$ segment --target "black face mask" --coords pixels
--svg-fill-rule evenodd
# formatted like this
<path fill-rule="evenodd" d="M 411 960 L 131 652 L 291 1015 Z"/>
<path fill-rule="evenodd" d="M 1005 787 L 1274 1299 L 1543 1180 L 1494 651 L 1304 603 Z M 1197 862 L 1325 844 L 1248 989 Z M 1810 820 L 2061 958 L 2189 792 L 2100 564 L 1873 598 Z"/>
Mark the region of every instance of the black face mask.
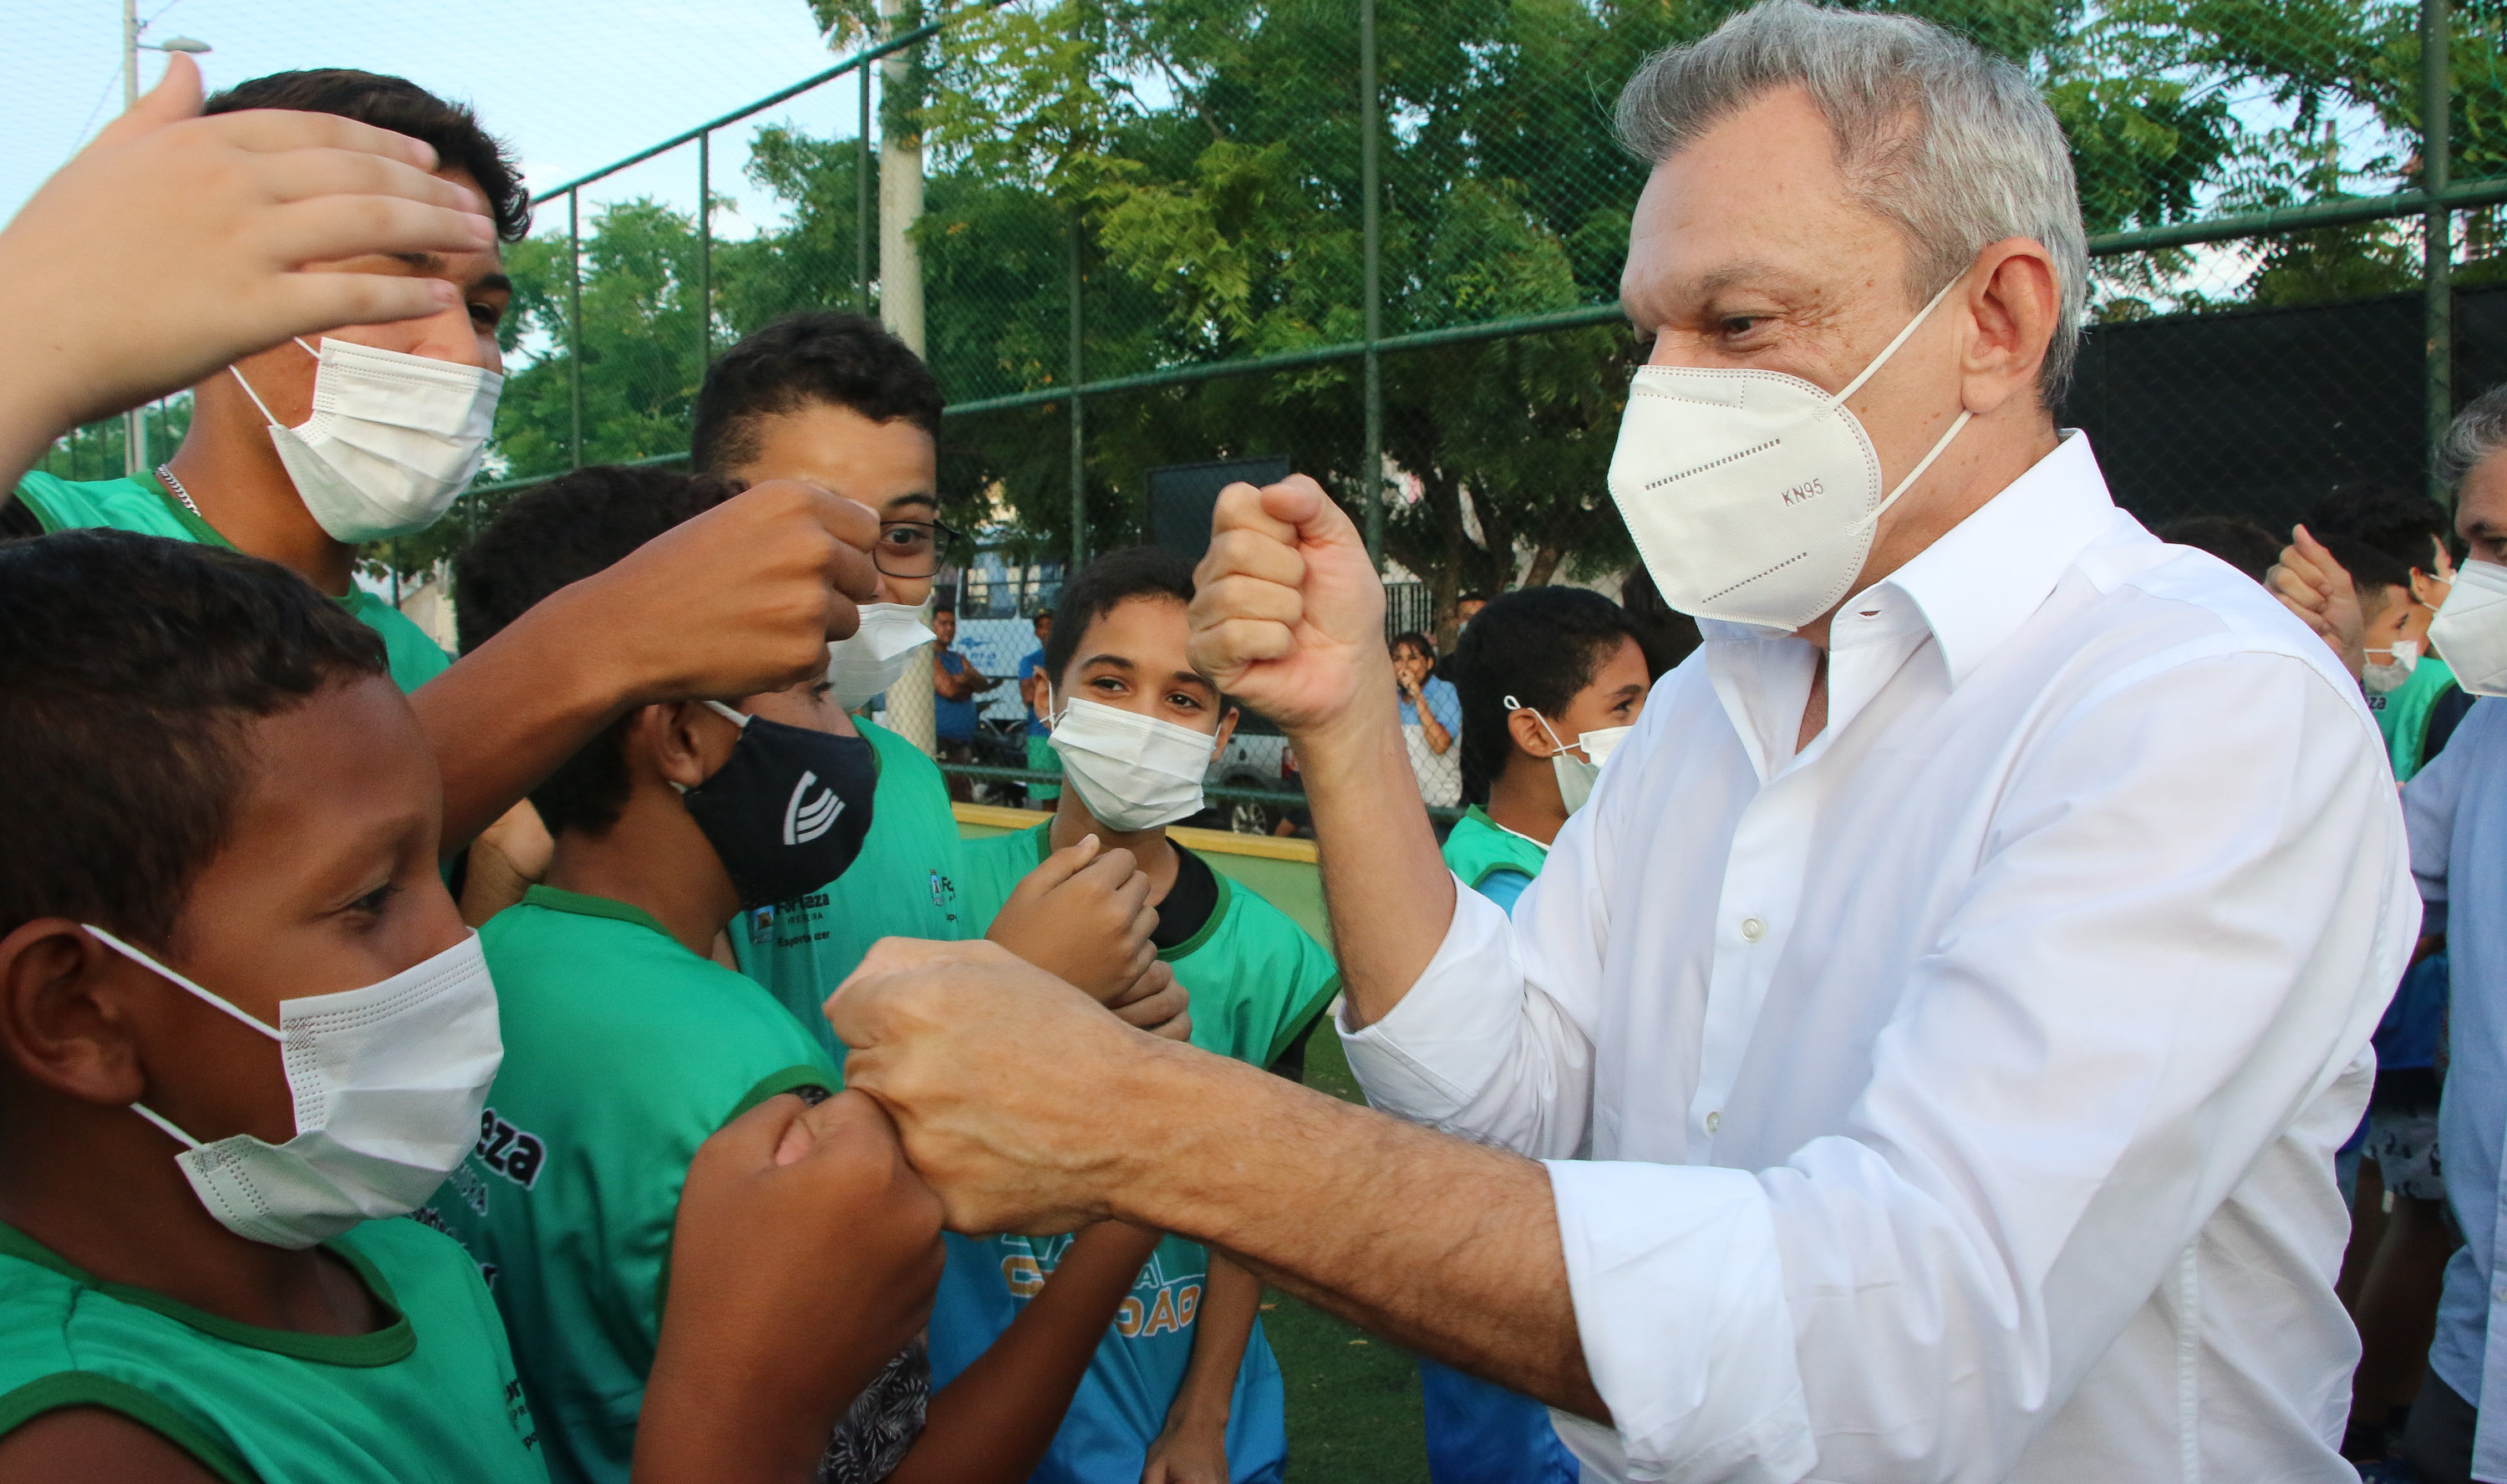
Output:
<path fill-rule="evenodd" d="M 877 774 L 874 751 L 868 741 L 777 723 L 708 702 L 744 728 L 730 758 L 702 783 L 682 790 L 683 803 L 725 867 L 746 910 L 775 905 L 819 889 L 842 875 L 856 858 L 871 823 Z"/>

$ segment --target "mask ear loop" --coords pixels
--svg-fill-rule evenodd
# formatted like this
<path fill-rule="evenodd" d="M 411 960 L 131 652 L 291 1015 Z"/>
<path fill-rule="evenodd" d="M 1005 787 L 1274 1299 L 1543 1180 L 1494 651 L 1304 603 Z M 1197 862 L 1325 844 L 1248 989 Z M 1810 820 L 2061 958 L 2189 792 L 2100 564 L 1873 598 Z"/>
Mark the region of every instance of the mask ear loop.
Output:
<path fill-rule="evenodd" d="M 708 699 L 700 703 L 734 723 L 744 735 L 748 725 L 754 718 L 748 714 L 716 701 Z M 681 784 L 674 780 L 668 780 L 675 791 L 682 796 L 688 793 L 692 785 Z"/>
<path fill-rule="evenodd" d="M 273 426 L 283 426 L 242 376 L 236 366 L 231 365 L 228 369 L 265 418 L 268 423 Z M 296 344 L 319 363 L 320 355 L 316 349 L 305 342 L 302 337 L 291 337 Z"/>
<path fill-rule="evenodd" d="M 1839 408 L 1888 362 L 1912 334 L 1928 320 L 1931 313 L 1965 277 L 1964 271 L 1944 285 L 1922 308 L 1865 369 L 1833 398 Z M 1924 474 L 1974 416 L 1963 408 L 1950 426 L 1888 495 L 1856 524 L 1863 525 L 1875 522 Z"/>
<path fill-rule="evenodd" d="M 285 1035 L 214 993 L 156 960 L 102 928 L 83 923 L 82 928 L 101 943 L 262 1033 L 284 1043 Z M 202 1142 L 136 1101 L 127 1106 L 190 1150 L 202 1148 Z"/>
<path fill-rule="evenodd" d="M 1543 714 L 1536 708 L 1523 706 L 1512 693 L 1501 698 L 1509 711 L 1528 709 L 1532 710 L 1539 725 L 1551 742 L 1555 750 L 1551 756 L 1563 755 L 1569 751 L 1568 747 L 1560 741 Z"/>

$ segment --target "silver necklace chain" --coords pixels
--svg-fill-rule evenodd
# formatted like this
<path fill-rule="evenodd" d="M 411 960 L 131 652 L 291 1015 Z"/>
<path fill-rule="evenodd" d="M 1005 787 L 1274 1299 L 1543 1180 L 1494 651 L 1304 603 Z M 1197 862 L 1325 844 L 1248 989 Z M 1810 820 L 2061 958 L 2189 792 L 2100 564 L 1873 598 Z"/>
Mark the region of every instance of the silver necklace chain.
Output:
<path fill-rule="evenodd" d="M 204 519 L 195 501 L 181 483 L 173 474 L 167 464 L 161 463 L 156 470 L 158 477 L 177 497 L 185 508 L 196 517 Z"/>

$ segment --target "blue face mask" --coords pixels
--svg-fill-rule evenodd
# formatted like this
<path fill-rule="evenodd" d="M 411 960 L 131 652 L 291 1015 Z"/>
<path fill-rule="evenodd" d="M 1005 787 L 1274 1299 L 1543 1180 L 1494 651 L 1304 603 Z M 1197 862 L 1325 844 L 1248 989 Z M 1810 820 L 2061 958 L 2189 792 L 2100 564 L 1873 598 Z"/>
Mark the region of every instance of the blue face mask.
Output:
<path fill-rule="evenodd" d="M 683 803 L 730 876 L 745 909 L 754 909 L 799 898 L 841 877 L 857 856 L 872 820 L 877 770 L 872 744 L 858 737 L 842 737 L 751 716 L 717 703 L 706 704 L 743 729 L 731 756 L 704 782 L 680 789 Z"/>

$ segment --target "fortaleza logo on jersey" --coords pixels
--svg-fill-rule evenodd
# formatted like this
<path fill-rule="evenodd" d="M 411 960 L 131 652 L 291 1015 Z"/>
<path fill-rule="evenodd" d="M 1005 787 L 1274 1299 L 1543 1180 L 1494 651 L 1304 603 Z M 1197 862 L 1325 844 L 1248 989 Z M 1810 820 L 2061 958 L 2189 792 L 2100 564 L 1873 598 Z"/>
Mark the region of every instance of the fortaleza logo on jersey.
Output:
<path fill-rule="evenodd" d="M 538 1137 L 523 1131 L 497 1115 L 491 1106 L 482 1109 L 480 1135 L 473 1153 L 488 1168 L 527 1189 L 533 1186 L 545 1159 L 546 1145 Z"/>
<path fill-rule="evenodd" d="M 783 823 L 783 843 L 789 846 L 811 843 L 825 835 L 833 826 L 846 806 L 831 787 L 822 787 L 817 797 L 804 802 L 809 790 L 818 779 L 815 772 L 805 770 L 788 802 Z"/>
<path fill-rule="evenodd" d="M 1153 1253 L 1136 1279 L 1133 1292 L 1123 1299 L 1114 1316 L 1114 1328 L 1126 1339 L 1140 1339 L 1186 1329 L 1193 1321 L 1207 1281 L 1205 1272 L 1170 1277 L 1164 1271 L 1165 1250 Z M 1075 1238 L 1068 1236 L 1038 1239 L 1008 1237 L 1000 1239 L 1010 1249 L 1001 1260 L 1002 1275 L 1013 1295 L 1022 1300 L 1035 1298 Z"/>

